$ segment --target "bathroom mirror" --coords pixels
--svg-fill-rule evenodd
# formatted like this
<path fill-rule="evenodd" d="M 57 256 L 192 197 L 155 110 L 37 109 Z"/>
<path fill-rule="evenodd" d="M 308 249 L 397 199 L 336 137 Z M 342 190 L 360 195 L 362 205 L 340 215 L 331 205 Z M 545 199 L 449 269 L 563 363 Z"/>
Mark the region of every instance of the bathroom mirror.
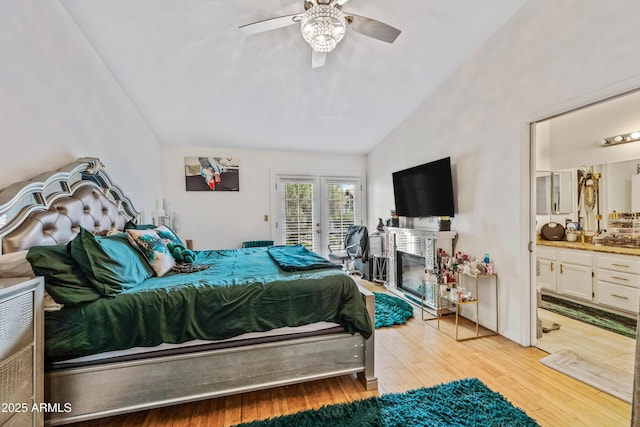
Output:
<path fill-rule="evenodd" d="M 538 171 L 536 179 L 536 214 L 564 214 L 572 212 L 572 173 L 569 171 Z"/>

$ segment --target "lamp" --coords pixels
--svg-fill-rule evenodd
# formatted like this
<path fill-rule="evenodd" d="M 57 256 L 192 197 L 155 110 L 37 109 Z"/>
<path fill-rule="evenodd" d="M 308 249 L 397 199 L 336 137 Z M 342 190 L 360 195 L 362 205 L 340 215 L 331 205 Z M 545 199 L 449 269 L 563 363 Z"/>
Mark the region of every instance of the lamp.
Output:
<path fill-rule="evenodd" d="M 304 12 L 301 21 L 301 29 L 303 37 L 310 45 L 315 52 L 329 52 L 335 48 L 338 43 L 342 40 L 346 30 L 346 22 L 344 14 L 337 8 L 329 4 L 315 4 Z"/>
<path fill-rule="evenodd" d="M 601 145 L 602 147 L 606 147 L 640 140 L 640 131 L 634 131 L 634 132 L 623 134 L 618 135 L 606 138 L 605 137 Z"/>

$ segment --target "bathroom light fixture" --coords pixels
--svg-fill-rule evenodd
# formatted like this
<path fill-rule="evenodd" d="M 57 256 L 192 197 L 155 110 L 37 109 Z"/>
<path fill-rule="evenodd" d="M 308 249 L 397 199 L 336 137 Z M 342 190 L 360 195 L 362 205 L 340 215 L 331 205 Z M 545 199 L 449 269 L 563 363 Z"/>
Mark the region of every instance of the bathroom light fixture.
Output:
<path fill-rule="evenodd" d="M 640 131 L 634 131 L 634 132 L 623 134 L 612 136 L 613 137 L 604 138 L 601 144 L 602 147 L 606 147 L 636 141 L 640 141 Z"/>

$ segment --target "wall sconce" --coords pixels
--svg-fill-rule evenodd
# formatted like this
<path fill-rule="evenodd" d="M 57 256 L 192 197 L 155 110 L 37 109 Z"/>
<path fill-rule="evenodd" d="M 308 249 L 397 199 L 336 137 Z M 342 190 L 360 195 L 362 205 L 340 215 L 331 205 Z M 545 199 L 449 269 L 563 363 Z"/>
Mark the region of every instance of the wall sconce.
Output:
<path fill-rule="evenodd" d="M 606 147 L 640 140 L 640 131 L 636 131 L 630 133 L 622 134 L 606 138 L 605 137 L 601 145 L 602 147 Z"/>

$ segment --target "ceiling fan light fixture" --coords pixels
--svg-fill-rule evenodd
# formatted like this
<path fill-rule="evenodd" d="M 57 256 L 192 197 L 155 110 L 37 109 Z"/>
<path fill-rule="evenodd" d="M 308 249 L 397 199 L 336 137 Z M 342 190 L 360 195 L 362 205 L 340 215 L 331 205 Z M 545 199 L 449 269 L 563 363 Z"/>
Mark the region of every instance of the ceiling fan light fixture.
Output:
<path fill-rule="evenodd" d="M 310 45 L 312 49 L 318 52 L 329 52 L 334 49 L 344 36 L 346 29 L 346 22 L 344 14 L 334 6 L 327 4 L 316 4 L 304 12 L 301 21 L 301 29 L 303 37 Z"/>

